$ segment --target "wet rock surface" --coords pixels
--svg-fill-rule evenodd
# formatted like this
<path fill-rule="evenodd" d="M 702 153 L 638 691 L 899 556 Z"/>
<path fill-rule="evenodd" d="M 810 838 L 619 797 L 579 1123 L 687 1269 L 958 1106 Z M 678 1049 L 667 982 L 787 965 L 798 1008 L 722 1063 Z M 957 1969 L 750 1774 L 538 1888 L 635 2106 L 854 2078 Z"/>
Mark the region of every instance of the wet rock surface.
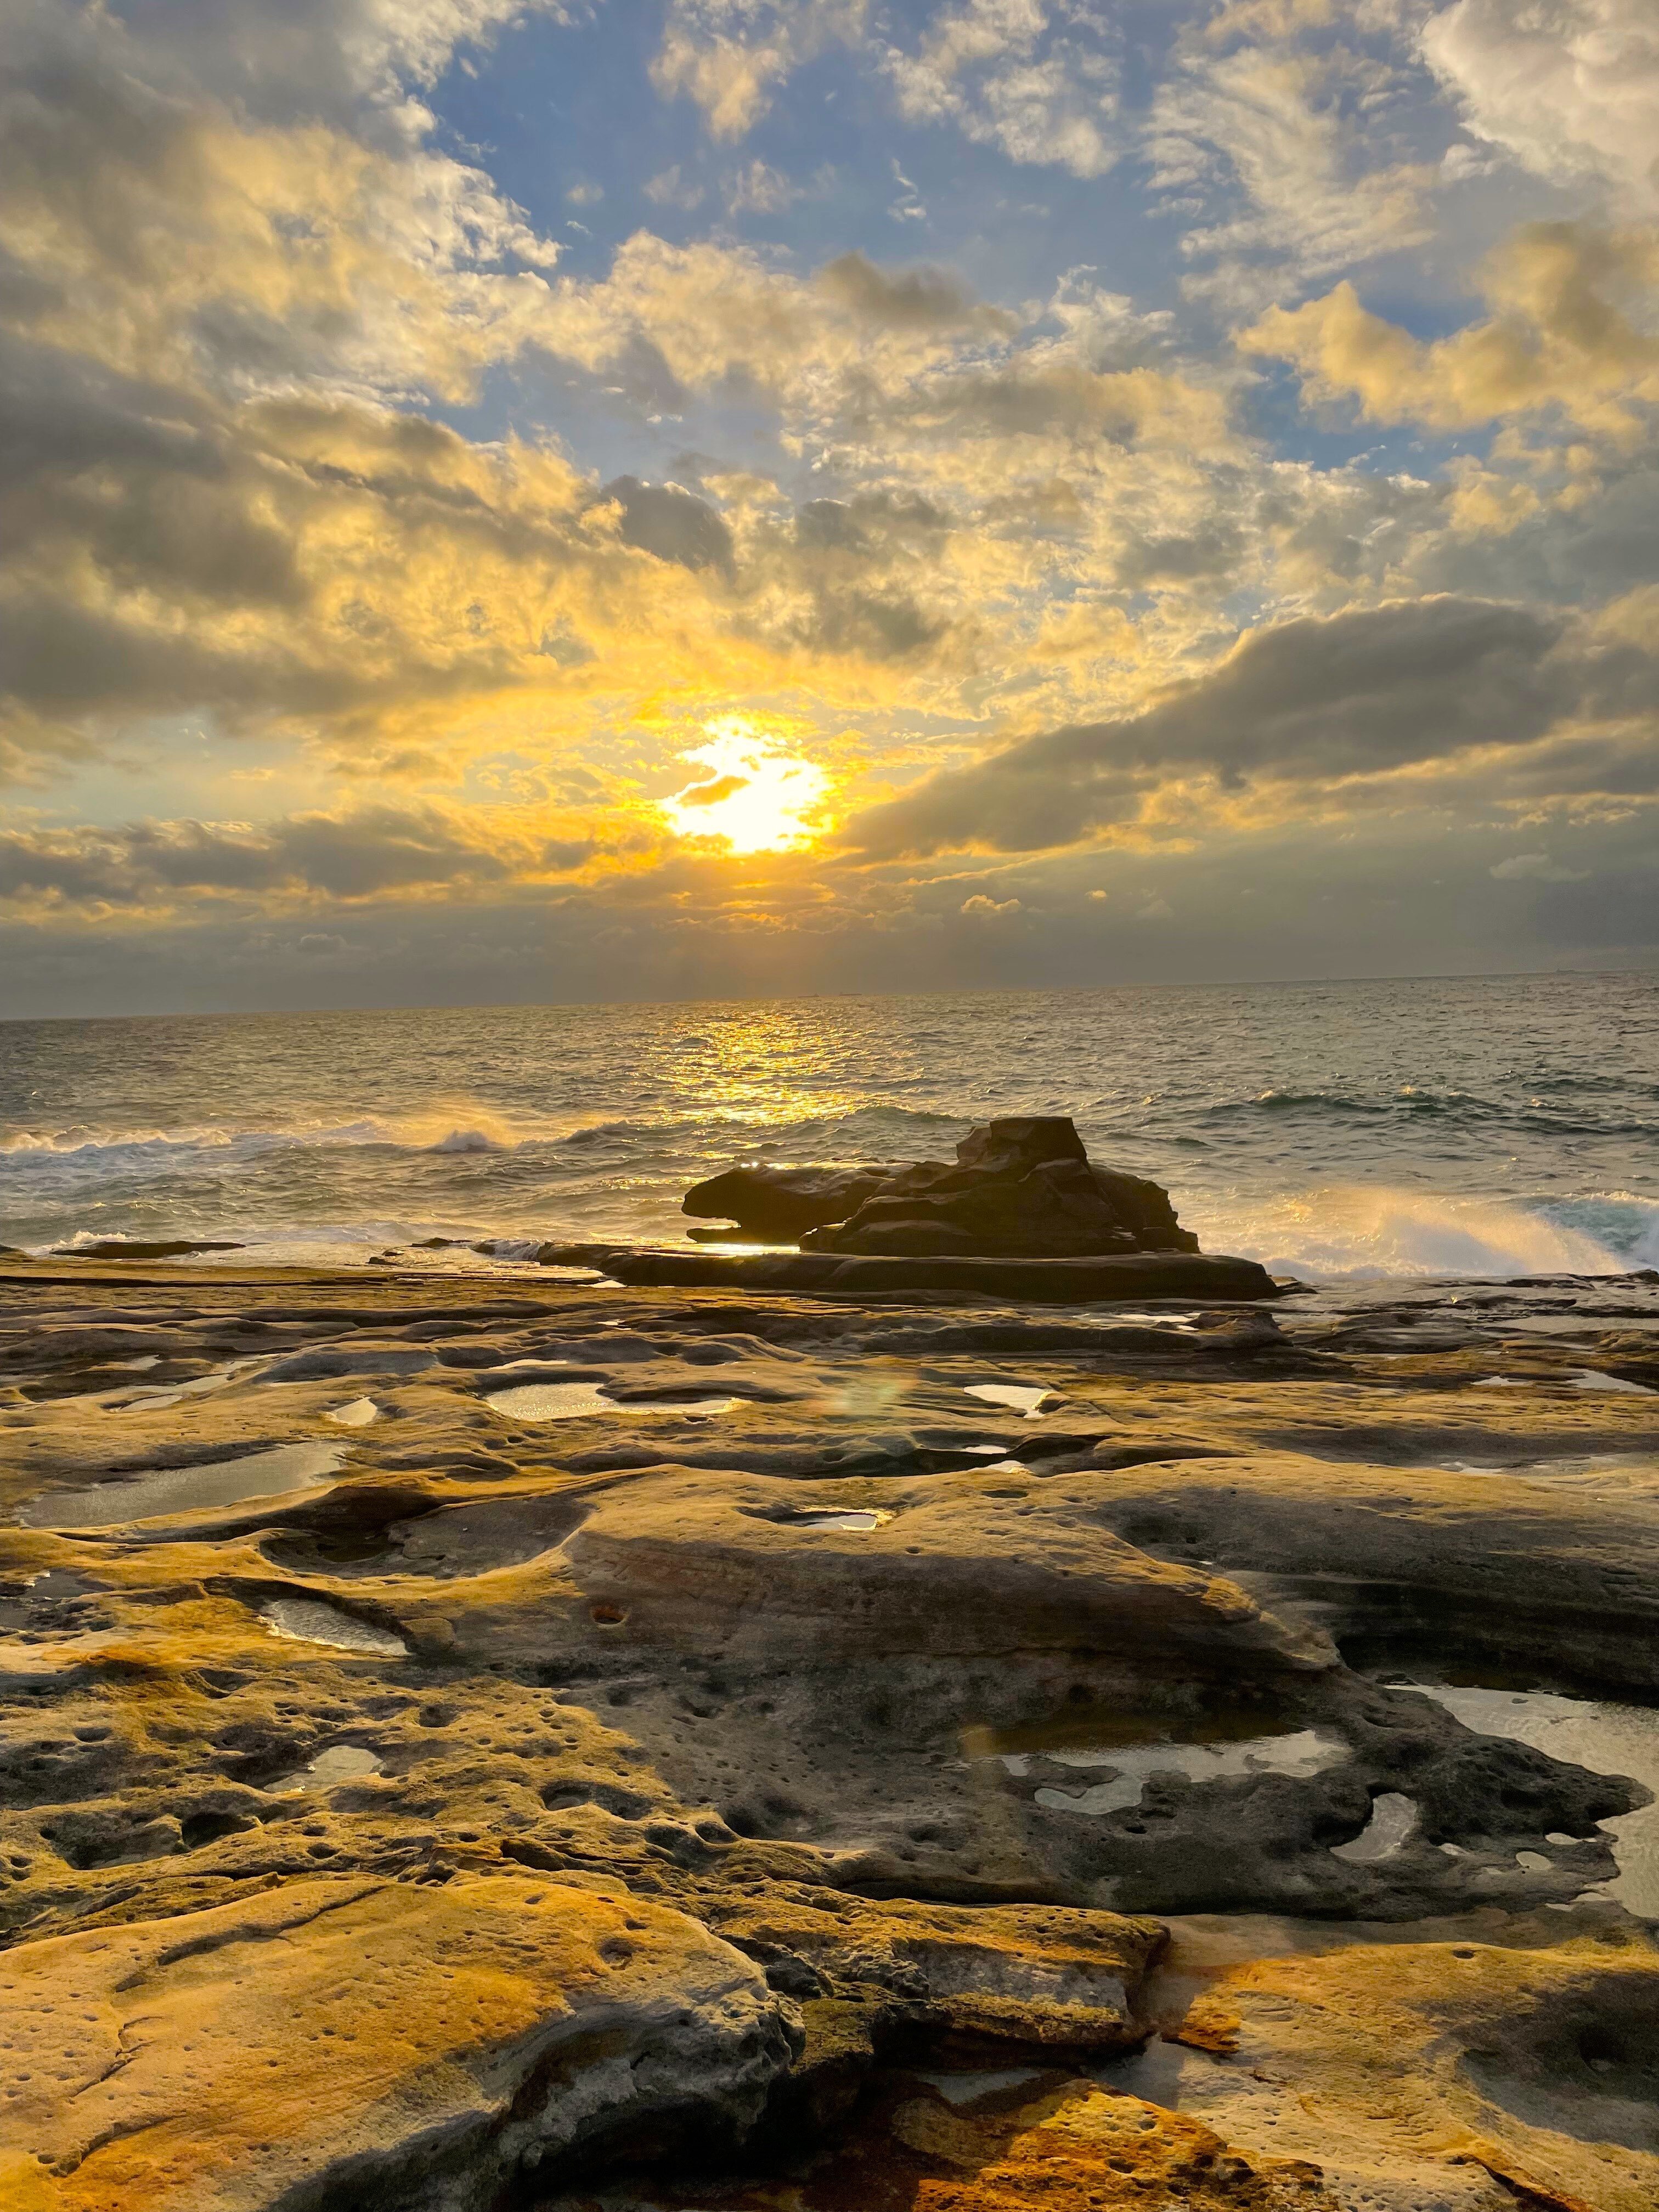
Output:
<path fill-rule="evenodd" d="M 322 1276 L 39 1260 L 0 1272 L 0 2033 L 8 2062 L 0 2178 L 23 2207 L 346 2206 L 1077 2207 L 1118 2203 L 1486 2212 L 1518 2203 L 1630 2212 L 1659 2200 L 1659 1967 L 1650 1936 L 1644 1709 L 1659 1701 L 1659 1285 L 1646 1279 L 1386 1287 L 1229 1304 L 1209 1294 L 1015 1306 L 953 1288 L 825 1294 L 521 1277 Z"/>
<path fill-rule="evenodd" d="M 844 1220 L 879 1189 L 894 1170 L 890 1166 L 841 1169 L 756 1166 L 734 1168 L 692 1187 L 682 1203 L 685 1213 L 708 1220 L 730 1220 L 740 1234 L 763 1241 L 792 1242 L 820 1225 Z"/>
<path fill-rule="evenodd" d="M 688 1214 L 732 1216 L 745 1235 L 800 1243 L 804 1250 L 915 1258 L 1064 1259 L 1143 1251 L 1197 1252 L 1197 1238 L 1180 1227 L 1167 1192 L 1152 1181 L 1091 1165 L 1073 1123 L 1066 1117 L 1008 1117 L 976 1127 L 957 1143 L 955 1164 L 927 1160 L 896 1168 L 844 1170 L 740 1167 L 696 1186 L 683 1202 Z"/>

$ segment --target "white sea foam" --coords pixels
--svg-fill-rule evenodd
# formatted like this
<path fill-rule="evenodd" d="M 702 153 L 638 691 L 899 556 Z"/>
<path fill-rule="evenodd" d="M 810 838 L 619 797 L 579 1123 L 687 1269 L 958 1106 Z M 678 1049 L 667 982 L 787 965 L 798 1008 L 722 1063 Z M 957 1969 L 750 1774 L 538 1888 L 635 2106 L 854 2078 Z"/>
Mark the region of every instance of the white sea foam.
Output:
<path fill-rule="evenodd" d="M 503 1152 L 509 1148 L 502 1139 L 481 1130 L 456 1128 L 451 1131 L 427 1148 L 434 1153 L 485 1153 Z"/>
<path fill-rule="evenodd" d="M 1193 1211 L 1188 1215 L 1206 1249 L 1231 1251 L 1261 1261 L 1272 1271 L 1316 1280 L 1425 1276 L 1504 1278 L 1549 1273 L 1613 1273 L 1649 1264 L 1659 1252 L 1659 1203 L 1620 1195 L 1545 1211 L 1526 1206 L 1395 1187 L 1330 1186 L 1299 1195 Z"/>

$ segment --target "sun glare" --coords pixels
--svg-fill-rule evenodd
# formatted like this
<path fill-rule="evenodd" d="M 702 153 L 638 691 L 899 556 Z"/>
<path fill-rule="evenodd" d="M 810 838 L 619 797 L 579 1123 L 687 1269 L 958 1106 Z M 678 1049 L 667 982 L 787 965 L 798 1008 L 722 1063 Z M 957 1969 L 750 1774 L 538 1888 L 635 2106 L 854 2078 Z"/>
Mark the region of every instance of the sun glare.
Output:
<path fill-rule="evenodd" d="M 789 851 L 810 844 L 819 826 L 817 811 L 830 787 L 830 777 L 817 765 L 789 752 L 743 717 L 732 716 L 703 725 L 708 742 L 687 752 L 686 759 L 708 771 L 662 804 L 662 810 L 679 836 L 722 838 L 734 854 Z"/>

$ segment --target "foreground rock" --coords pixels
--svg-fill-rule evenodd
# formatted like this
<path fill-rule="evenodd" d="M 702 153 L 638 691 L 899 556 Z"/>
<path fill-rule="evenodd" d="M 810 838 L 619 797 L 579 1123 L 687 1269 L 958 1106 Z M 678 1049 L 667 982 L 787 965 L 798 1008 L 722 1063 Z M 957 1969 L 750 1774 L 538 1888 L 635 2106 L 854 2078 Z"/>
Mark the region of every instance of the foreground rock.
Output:
<path fill-rule="evenodd" d="M 1318 1954 L 1284 1955 L 1293 1932 L 1283 1923 L 1178 1928 L 1169 1957 L 1164 2035 L 1138 2056 L 1082 2074 L 1061 2069 L 949 2074 L 894 2069 L 844 2130 L 794 2163 L 789 2203 L 808 2212 L 1091 2212 L 1134 2205 L 1196 2212 L 1648 2212 L 1659 2199 L 1659 2132 L 1653 2116 L 1653 2056 L 1659 2022 L 1659 1963 L 1646 1947 L 1499 1925 L 1471 1941 L 1382 1942 L 1304 1929 L 1302 1942 Z M 776 2212 L 775 2191 L 740 2179 L 705 2185 L 607 2189 L 541 2200 L 550 2212 Z"/>
<path fill-rule="evenodd" d="M 1498 1919 L 1476 1940 L 1332 1943 L 1322 1956 L 1251 1959 L 1225 1967 L 1172 2030 L 1199 2053 L 1182 2058 L 1177 2094 L 1195 2116 L 1231 2136 L 1315 2160 L 1345 2186 L 1340 2200 L 1389 2205 L 1520 2206 L 1541 2212 L 1648 2212 L 1659 2198 L 1659 1965 L 1650 1947 L 1615 1929 L 1553 1942 L 1534 1923 L 1522 1943 Z M 1190 1963 L 1200 1964 L 1206 1942 L 1200 1931 Z M 1409 2139 L 1398 2123 L 1411 2114 Z"/>
<path fill-rule="evenodd" d="M 860 1989 L 883 2004 L 916 2007 L 952 2031 L 1035 2047 L 1099 2051 L 1130 2047 L 1145 2039 L 1133 2008 L 1148 1966 L 1167 1938 L 1156 1920 L 1045 1907 L 956 1908 L 896 1899 L 878 1904 L 828 1891 L 778 1888 L 715 1909 L 710 1923 L 726 1940 L 765 1964 L 769 1982 L 806 1998 Z"/>
<path fill-rule="evenodd" d="M 12 2212 L 255 2212 L 294 2203 L 397 2204 L 402 2212 L 477 2212 L 507 2179 L 575 2151 L 617 2143 L 738 2141 L 753 2125 L 800 2041 L 784 2006 L 749 1961 L 685 1917 L 653 1904 L 533 1880 L 499 1878 L 426 1888 L 364 1879 L 298 1881 L 221 1909 L 21 1944 L 0 1958 L 0 2029 L 9 2076 L 0 2088 L 0 2197 Z"/>
<path fill-rule="evenodd" d="M 1129 2203 L 1244 2212 L 1648 2212 L 1659 2113 L 1654 2069 L 1659 1674 L 1659 1283 L 1344 1287 L 1273 1306 L 997 1304 L 983 1288 L 1000 1272 L 1088 1282 L 1242 1264 L 1146 1252 L 1076 1261 L 736 1255 L 744 1266 L 805 1269 L 830 1295 L 722 1274 L 715 1289 L 539 1273 L 343 1275 L 40 1260 L 0 1272 L 0 2199 L 33 2212 L 528 2212 L 531 2206 L 872 2212 L 1094 2212 Z M 977 1289 L 893 1288 L 939 1269 Z"/>

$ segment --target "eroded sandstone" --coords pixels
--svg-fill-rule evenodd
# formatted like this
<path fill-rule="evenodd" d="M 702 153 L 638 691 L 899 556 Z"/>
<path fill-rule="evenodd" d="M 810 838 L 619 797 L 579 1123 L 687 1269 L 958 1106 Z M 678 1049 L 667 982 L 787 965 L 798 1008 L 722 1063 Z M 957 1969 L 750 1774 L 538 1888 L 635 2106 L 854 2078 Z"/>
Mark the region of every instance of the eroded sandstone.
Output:
<path fill-rule="evenodd" d="M 0 1972 L 87 1988 L 8 2177 L 42 2205 L 343 2203 L 425 2203 L 398 2162 L 434 2116 L 416 2186 L 564 2203 L 871 2206 L 1186 2203 L 1490 2212 L 1518 2200 L 1621 2212 L 1651 2199 L 1651 1936 L 1624 1903 L 1646 1787 L 1465 1723 L 1419 1684 L 1522 1681 L 1577 1699 L 1650 1698 L 1659 1493 L 1655 1289 L 1642 1280 L 1370 1298 L 1010 1307 L 958 1291 L 817 1297 L 511 1277 L 351 1279 L 35 1261 L 10 1273 L 0 1324 Z M 229 1969 L 248 1950 L 295 2077 L 252 2100 L 233 2044 L 264 2050 Z M 466 2040 L 448 1972 L 484 1975 L 489 2035 Z M 611 2099 L 612 2033 L 647 2095 Z M 48 2014 L 19 1997 L 10 2016 L 38 2049 Z M 353 1993 L 332 1930 L 373 1966 Z M 592 1966 L 621 1915 L 629 1956 Z"/>

